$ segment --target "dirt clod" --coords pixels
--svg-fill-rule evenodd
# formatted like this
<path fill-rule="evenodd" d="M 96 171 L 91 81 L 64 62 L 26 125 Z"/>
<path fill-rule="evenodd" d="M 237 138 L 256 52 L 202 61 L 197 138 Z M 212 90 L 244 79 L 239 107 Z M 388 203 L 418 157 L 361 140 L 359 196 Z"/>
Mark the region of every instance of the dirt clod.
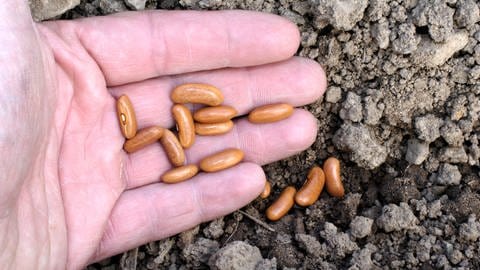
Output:
<path fill-rule="evenodd" d="M 333 257 L 331 258 L 336 258 L 340 259 L 345 257 L 348 254 L 352 254 L 354 251 L 359 249 L 358 245 L 353 241 L 348 234 L 342 232 L 338 232 L 338 228 L 332 223 L 326 222 L 324 226 L 324 230 L 320 232 L 320 236 L 325 239 L 329 246 L 334 252 L 329 255 Z"/>
<path fill-rule="evenodd" d="M 319 20 L 327 20 L 334 28 L 347 31 L 352 29 L 358 21 L 362 19 L 364 11 L 367 8 L 368 2 L 367 0 L 335 0 L 331 1 L 327 0 L 311 0 L 311 4 L 315 7 L 318 15 Z"/>
<path fill-rule="evenodd" d="M 418 165 L 422 164 L 427 158 L 429 154 L 429 144 L 420 140 L 419 140 L 415 138 L 408 140 L 407 151 L 405 158 L 407 161 L 413 164 Z"/>
<path fill-rule="evenodd" d="M 471 215 L 466 223 L 461 224 L 459 228 L 459 233 L 460 237 L 461 237 L 467 241 L 478 241 L 476 240 L 480 238 L 480 222 L 477 221 L 475 215 Z"/>
<path fill-rule="evenodd" d="M 255 268 L 263 258 L 262 257 L 258 248 L 241 241 L 237 241 L 230 243 L 216 252 L 213 256 L 210 257 L 208 264 L 212 269 L 217 270 L 232 270 L 251 269 L 255 269 Z"/>
<path fill-rule="evenodd" d="M 371 244 L 368 244 L 363 248 L 354 252 L 350 263 L 351 265 L 348 269 L 352 270 L 371 269 L 376 269 L 374 270 L 381 269 L 375 265 L 371 258 L 373 252 L 377 251 L 377 247 Z"/>
<path fill-rule="evenodd" d="M 429 143 L 434 141 L 438 138 L 440 137 L 440 129 L 443 124 L 443 120 L 431 114 L 428 114 L 428 115 L 417 117 L 415 121 L 415 125 L 416 131 L 418 135 L 418 138 Z"/>
<path fill-rule="evenodd" d="M 383 207 L 382 211 L 382 215 L 378 218 L 376 222 L 378 226 L 387 232 L 395 231 L 399 231 L 405 229 L 414 229 L 418 221 L 416 217 L 411 210 L 407 203 L 400 203 L 400 207 L 394 204 L 390 204 Z"/>
<path fill-rule="evenodd" d="M 126 5 L 127 5 L 132 8 L 136 10 L 141 10 L 145 9 L 145 7 L 147 0 L 125 0 Z"/>
<path fill-rule="evenodd" d="M 463 221 L 467 219 L 469 215 L 474 214 L 477 216 L 480 216 L 480 195 L 476 193 L 472 193 L 470 190 L 465 190 L 457 196 L 454 201 L 448 201 L 447 207 L 447 212 L 451 213 L 458 221 Z"/>
<path fill-rule="evenodd" d="M 182 254 L 186 261 L 189 266 L 193 267 L 198 267 L 207 262 L 212 254 L 214 254 L 219 248 L 219 242 L 200 237 L 193 243 L 187 246 L 183 249 Z"/>
<path fill-rule="evenodd" d="M 342 150 L 347 151 L 352 153 L 352 159 L 358 166 L 369 169 L 373 169 L 381 165 L 385 160 L 387 155 L 386 148 L 379 143 L 372 135 L 371 131 L 365 125 L 356 125 L 345 123 L 335 134 L 333 140 L 335 146 Z"/>
<path fill-rule="evenodd" d="M 447 163 L 443 163 L 445 164 L 441 164 L 437 174 L 432 174 L 431 179 L 431 181 L 440 185 L 456 185 L 460 184 L 461 176 L 458 167 Z"/>
<path fill-rule="evenodd" d="M 391 203 L 409 202 L 410 199 L 420 199 L 421 195 L 417 187 L 415 182 L 412 178 L 406 177 L 400 178 L 387 178 L 384 182 L 381 189 L 381 194 L 386 202 Z"/>
<path fill-rule="evenodd" d="M 374 220 L 367 217 L 360 216 L 356 216 L 352 221 L 350 224 L 350 232 L 353 237 L 358 239 L 363 238 L 369 236 L 372 232 L 372 227 Z"/>
<path fill-rule="evenodd" d="M 327 255 L 327 249 L 325 245 L 320 243 L 315 237 L 310 235 L 304 234 L 296 234 L 295 238 L 299 244 L 302 249 L 306 250 L 309 255 L 316 257 L 325 258 Z"/>

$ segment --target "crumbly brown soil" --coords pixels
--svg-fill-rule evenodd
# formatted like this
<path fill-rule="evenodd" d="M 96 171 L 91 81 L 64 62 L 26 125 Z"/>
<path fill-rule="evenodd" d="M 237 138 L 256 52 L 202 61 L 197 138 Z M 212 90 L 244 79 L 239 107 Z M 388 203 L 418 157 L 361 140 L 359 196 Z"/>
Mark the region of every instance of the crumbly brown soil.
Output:
<path fill-rule="evenodd" d="M 320 128 L 316 142 L 307 150 L 295 156 L 263 167 L 273 186 L 273 194 L 266 200 L 256 200 L 244 208 L 244 212 L 268 224 L 275 232 L 270 231 L 241 212 L 237 212 L 173 237 L 152 243 L 93 265 L 88 269 L 208 269 L 219 257 L 211 257 L 219 248 L 238 240 L 257 247 L 265 260 L 257 264 L 257 269 L 447 269 L 458 267 L 480 269 L 480 225 L 477 219 L 480 215 L 479 147 L 480 77 L 480 28 L 477 2 L 465 0 L 312 0 L 308 1 L 238 0 L 217 1 L 213 0 L 148 0 L 148 9 L 245 9 L 275 13 L 293 20 L 301 30 L 302 42 L 297 54 L 318 61 L 326 68 L 329 86 L 326 95 L 316 103 L 306 106 L 318 119 Z M 342 200 L 323 194 L 313 206 L 304 209 L 297 206 L 278 222 L 268 222 L 263 214 L 266 208 L 286 185 L 301 186 L 309 169 L 315 164 L 321 164 L 329 155 L 341 159 L 342 172 L 347 194 Z M 82 1 L 81 5 L 62 16 L 66 18 L 101 15 L 130 9 L 120 0 Z M 343 1 L 347 3 L 346 12 L 339 9 Z"/>

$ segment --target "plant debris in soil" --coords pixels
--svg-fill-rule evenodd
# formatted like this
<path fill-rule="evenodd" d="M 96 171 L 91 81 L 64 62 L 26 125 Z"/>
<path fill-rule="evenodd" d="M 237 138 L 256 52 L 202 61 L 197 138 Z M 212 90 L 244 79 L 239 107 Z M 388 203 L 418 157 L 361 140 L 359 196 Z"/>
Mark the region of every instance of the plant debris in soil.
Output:
<path fill-rule="evenodd" d="M 272 184 L 272 195 L 266 200 L 257 199 L 240 211 L 198 226 L 179 235 L 148 244 L 123 254 L 89 266 L 88 269 L 350 269 L 480 269 L 480 183 L 479 179 L 480 45 L 480 4 L 474 0 L 312 0 L 304 1 L 282 0 L 180 0 L 148 1 L 114 0 L 82 0 L 80 5 L 63 15 L 64 19 L 101 15 L 135 9 L 133 2 L 144 2 L 146 9 L 190 9 L 203 10 L 240 9 L 262 11 L 284 16 L 299 25 L 302 41 L 297 54 L 317 61 L 326 68 L 329 86 L 323 98 L 305 108 L 317 117 L 320 127 L 316 141 L 309 149 L 293 157 L 265 166 L 265 171 Z M 315 204 L 305 209 L 297 206 L 278 222 L 268 222 L 263 214 L 265 210 L 286 185 L 301 186 L 310 168 L 316 164 L 320 165 L 329 156 L 337 156 L 341 161 L 346 197 L 339 199 L 323 194 Z"/>

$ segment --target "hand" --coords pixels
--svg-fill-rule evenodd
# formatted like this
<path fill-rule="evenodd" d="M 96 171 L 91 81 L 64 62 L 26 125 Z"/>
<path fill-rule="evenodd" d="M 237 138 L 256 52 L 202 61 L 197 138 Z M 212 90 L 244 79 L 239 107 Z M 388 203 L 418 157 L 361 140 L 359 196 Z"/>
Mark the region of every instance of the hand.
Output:
<path fill-rule="evenodd" d="M 263 188 L 265 177 L 260 165 L 287 157 L 306 148 L 316 139 L 316 118 L 306 111 L 298 109 L 289 119 L 270 124 L 254 125 L 243 119 L 236 121 L 236 127 L 228 134 L 216 137 L 198 137 L 193 147 L 187 151 L 188 163 L 195 163 L 208 154 L 230 147 L 240 147 L 245 153 L 245 161 L 230 169 L 216 173 L 201 173 L 191 180 L 173 185 L 159 183 L 160 176 L 171 167 L 160 145 L 156 144 L 129 155 L 122 150 L 124 139 L 120 132 L 115 110 L 115 98 L 125 93 L 130 97 L 135 108 L 140 128 L 155 125 L 172 127 L 170 92 L 177 84 L 192 82 L 210 83 L 223 90 L 226 105 L 234 106 L 242 115 L 259 105 L 286 101 L 298 107 L 315 101 L 325 90 L 325 75 L 317 63 L 293 56 L 299 44 L 299 32 L 293 24 L 277 16 L 243 11 L 201 12 L 158 12 L 130 13 L 72 21 L 56 21 L 36 24 L 31 21 L 28 9 L 24 1 L 15 0 L 0 4 L 0 113 L 2 120 L 0 135 L 0 264 L 7 269 L 78 269 L 90 263 L 151 241 L 167 237 L 190 228 L 199 223 L 230 213 L 256 198 Z"/>

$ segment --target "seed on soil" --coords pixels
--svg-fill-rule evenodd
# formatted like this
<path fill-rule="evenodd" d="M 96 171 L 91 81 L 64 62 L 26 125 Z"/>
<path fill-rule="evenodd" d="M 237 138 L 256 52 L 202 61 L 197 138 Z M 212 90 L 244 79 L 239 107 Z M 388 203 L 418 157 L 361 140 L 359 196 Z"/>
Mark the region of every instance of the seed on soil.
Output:
<path fill-rule="evenodd" d="M 230 106 L 221 105 L 223 106 L 206 107 L 198 110 L 193 114 L 193 117 L 196 122 L 209 124 L 216 123 L 226 122 L 226 121 L 230 120 L 238 114 L 237 110 Z"/>
<path fill-rule="evenodd" d="M 164 183 L 170 183 L 168 184 L 178 183 L 189 179 L 196 175 L 198 172 L 198 168 L 197 166 L 193 164 L 188 164 L 190 165 L 187 165 L 175 168 L 172 169 L 163 174 L 161 178 Z"/>
<path fill-rule="evenodd" d="M 165 131 L 165 129 L 159 126 L 154 126 L 145 128 L 137 132 L 137 133 L 133 138 L 129 139 L 125 142 L 123 147 L 126 152 L 132 153 L 161 139 Z"/>
<path fill-rule="evenodd" d="M 276 221 L 278 220 L 288 213 L 289 210 L 293 207 L 294 203 L 294 198 L 296 191 L 295 187 L 291 186 L 287 186 L 282 192 L 278 198 L 271 206 L 267 208 L 266 213 L 267 218 L 272 221 Z"/>
<path fill-rule="evenodd" d="M 219 135 L 224 134 L 228 132 L 233 129 L 234 125 L 233 121 L 229 120 L 228 121 L 220 123 L 205 124 L 201 123 L 195 123 L 195 132 L 199 135 L 205 136 L 214 135 Z"/>
<path fill-rule="evenodd" d="M 199 83 L 191 83 L 177 86 L 171 93 L 171 98 L 173 102 L 178 103 L 196 103 L 203 104 L 211 106 L 216 106 L 221 104 L 224 99 L 223 95 L 219 89 L 211 85 Z"/>
<path fill-rule="evenodd" d="M 172 113 L 175 120 L 177 124 L 179 141 L 183 148 L 188 148 L 192 146 L 195 140 L 195 129 L 193 120 L 192 115 L 189 109 L 185 105 L 179 104 L 175 104 L 172 108 Z"/>
<path fill-rule="evenodd" d="M 323 165 L 323 169 L 325 176 L 325 183 L 327 191 L 331 196 L 338 197 L 344 197 L 344 189 L 343 184 L 341 179 L 340 164 L 339 159 L 331 157 L 325 161 Z"/>
<path fill-rule="evenodd" d="M 176 167 L 178 167 L 184 165 L 185 161 L 185 154 L 183 149 L 179 141 L 175 135 L 174 133 L 167 129 L 165 129 L 165 131 L 160 141 L 166 153 L 168 158 L 172 164 Z"/>
<path fill-rule="evenodd" d="M 294 109 L 292 105 L 284 103 L 277 104 L 272 104 L 259 107 L 250 112 L 248 116 L 248 120 L 253 123 L 267 123 L 279 121 L 287 118 L 292 115 Z"/>
<path fill-rule="evenodd" d="M 271 191 L 271 185 L 269 181 L 267 179 L 265 183 L 264 189 L 260 195 L 259 196 L 261 199 L 265 199 L 270 195 Z"/>
<path fill-rule="evenodd" d="M 243 150 L 232 148 L 231 149 L 227 149 L 209 156 L 205 158 L 200 161 L 200 169 L 206 172 L 214 172 L 226 169 L 232 167 L 241 162 L 244 156 Z"/>
<path fill-rule="evenodd" d="M 116 101 L 117 116 L 119 120 L 120 128 L 122 133 L 125 138 L 129 139 L 133 138 L 136 134 L 137 130 L 137 123 L 134 109 L 132 104 L 130 100 L 127 95 L 123 95 Z"/>
<path fill-rule="evenodd" d="M 315 203 L 318 199 L 323 189 L 325 182 L 325 175 L 322 169 L 318 166 L 314 166 L 310 171 L 304 184 L 298 191 L 295 196 L 295 200 L 296 204 L 305 207 L 309 206 Z"/>

